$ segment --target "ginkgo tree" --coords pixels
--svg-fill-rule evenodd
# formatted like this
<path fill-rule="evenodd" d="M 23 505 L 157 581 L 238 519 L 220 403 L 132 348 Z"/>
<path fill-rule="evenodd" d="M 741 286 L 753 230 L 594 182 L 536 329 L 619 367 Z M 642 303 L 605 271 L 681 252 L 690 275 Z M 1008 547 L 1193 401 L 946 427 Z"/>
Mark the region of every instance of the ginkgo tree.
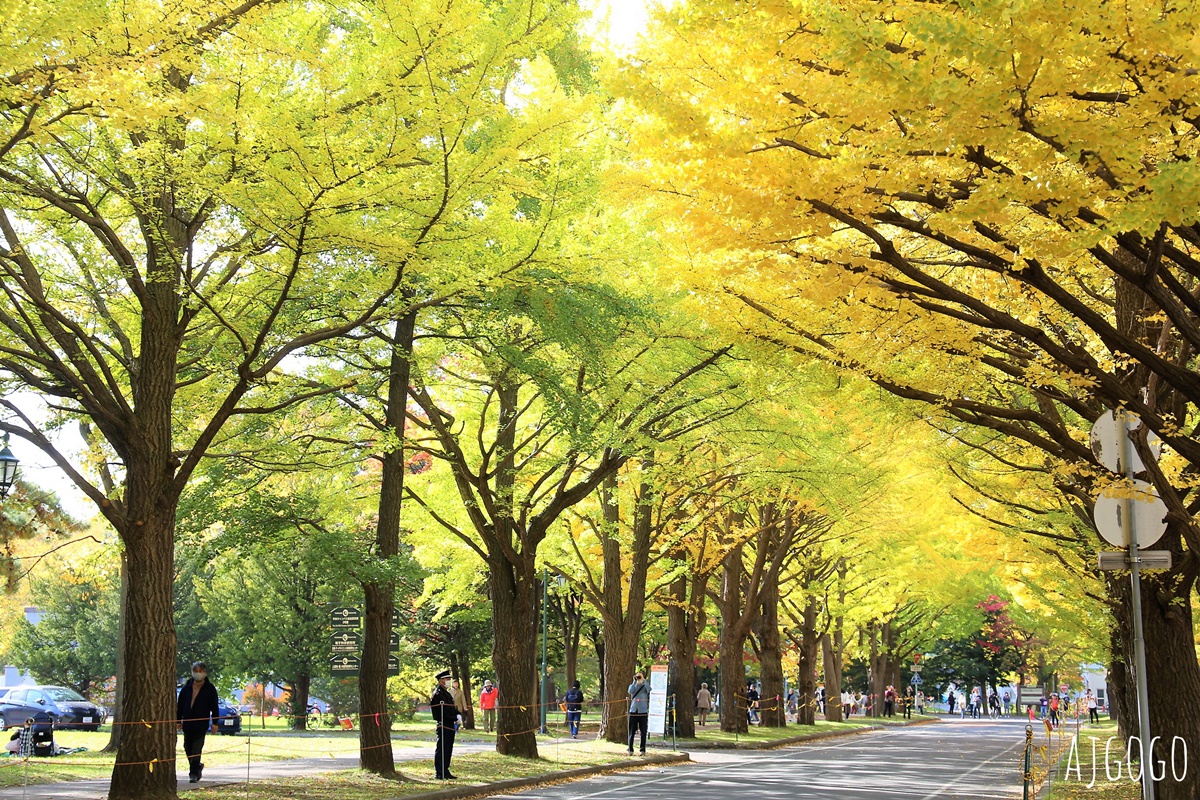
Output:
<path fill-rule="evenodd" d="M 30 5 L 4 20 L 0 144 L 0 369 L 7 389 L 27 389 L 48 399 L 49 416 L 8 392 L 0 428 L 43 448 L 104 514 L 122 539 L 126 575 L 122 720 L 147 720 L 122 735 L 110 798 L 173 798 L 176 794 L 174 709 L 175 647 L 171 615 L 173 533 L 179 496 L 223 426 L 236 415 L 268 413 L 335 387 L 316 387 L 296 371 L 307 348 L 345 335 L 381 315 L 416 265 L 453 246 L 456 221 L 468 217 L 478 198 L 450 162 L 477 147 L 470 137 L 487 119 L 507 113 L 504 92 L 517 65 L 547 43 L 530 25 L 544 17 L 536 1 L 503 5 L 366 0 L 357 3 L 189 2 L 70 2 Z M 112 480 L 61 450 L 52 429 L 72 417 L 92 424 Z"/>
<path fill-rule="evenodd" d="M 694 250 L 711 251 L 695 279 L 758 317 L 762 333 L 864 372 L 890 391 L 939 406 L 947 415 L 1002 432 L 1050 454 L 1067 471 L 1094 463 L 1085 443 L 1086 427 L 1106 405 L 1135 411 L 1189 466 L 1174 479 L 1151 464 L 1149 476 L 1173 513 L 1162 546 L 1176 554 L 1177 567 L 1144 582 L 1154 732 L 1200 746 L 1200 721 L 1173 713 L 1175 697 L 1200 697 L 1191 608 L 1194 556 L 1200 535 L 1189 509 L 1199 445 L 1189 428 L 1200 393 L 1193 362 L 1198 336 L 1196 165 L 1194 2 L 1134 10 L 1104 5 L 988 0 L 950 6 L 901 0 L 883 3 L 759 2 L 731 11 L 721 3 L 690 3 L 663 10 L 646 44 L 617 78 L 640 132 L 637 150 L 654 161 L 637 176 L 685 221 Z M 1120 629 L 1129 630 L 1128 582 L 1118 576 L 1109 581 Z M 1194 788 L 1164 783 L 1163 797 L 1195 797 Z M 1130 637 L 1120 647 L 1130 659 Z"/>

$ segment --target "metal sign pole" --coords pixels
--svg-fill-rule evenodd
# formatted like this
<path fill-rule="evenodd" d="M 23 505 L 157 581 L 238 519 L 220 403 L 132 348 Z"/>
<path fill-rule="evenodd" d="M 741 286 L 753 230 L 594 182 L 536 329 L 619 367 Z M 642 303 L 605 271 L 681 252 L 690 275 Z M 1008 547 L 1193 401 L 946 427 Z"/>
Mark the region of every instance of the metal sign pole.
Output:
<path fill-rule="evenodd" d="M 1131 573 L 1132 607 L 1134 634 L 1134 647 L 1141 758 L 1141 772 L 1144 800 L 1155 800 L 1155 794 L 1151 762 L 1152 757 L 1150 720 L 1142 612 L 1140 569 L 1136 528 L 1129 498 L 1125 498 L 1122 507 L 1127 522 L 1129 563 Z M 1133 479 L 1132 445 L 1125 413 L 1117 413 L 1117 427 L 1120 443 L 1121 462 L 1127 477 Z"/>

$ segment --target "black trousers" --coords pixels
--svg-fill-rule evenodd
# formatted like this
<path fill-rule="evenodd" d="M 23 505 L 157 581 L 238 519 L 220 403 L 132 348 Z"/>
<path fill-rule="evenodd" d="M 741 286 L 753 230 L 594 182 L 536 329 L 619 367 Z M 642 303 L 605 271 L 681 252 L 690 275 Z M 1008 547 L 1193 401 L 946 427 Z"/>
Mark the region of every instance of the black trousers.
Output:
<path fill-rule="evenodd" d="M 1089 722 L 1098 723 L 1099 721 L 1099 717 L 1097 708 L 1089 708 Z"/>
<path fill-rule="evenodd" d="M 646 751 L 646 741 L 648 729 L 648 713 L 630 713 L 628 716 L 628 749 L 632 752 L 636 733 L 640 730 L 640 751 L 643 755 Z"/>
<path fill-rule="evenodd" d="M 189 776 L 198 775 L 202 769 L 201 755 L 205 740 L 207 728 L 196 731 L 189 731 L 185 729 L 183 733 L 183 746 L 189 762 Z"/>
<path fill-rule="evenodd" d="M 446 725 L 439 723 L 436 730 L 436 744 L 434 757 L 435 775 L 437 779 L 446 779 L 451 774 L 450 770 L 455 734 L 453 723 Z"/>

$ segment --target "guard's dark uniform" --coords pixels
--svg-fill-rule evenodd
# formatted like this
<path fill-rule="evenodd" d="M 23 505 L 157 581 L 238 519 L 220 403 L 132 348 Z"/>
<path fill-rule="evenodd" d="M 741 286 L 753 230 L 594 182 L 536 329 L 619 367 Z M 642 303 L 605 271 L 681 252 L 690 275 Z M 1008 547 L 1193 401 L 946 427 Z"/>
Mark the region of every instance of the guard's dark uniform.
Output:
<path fill-rule="evenodd" d="M 455 734 L 455 727 L 458 711 L 452 694 L 441 685 L 440 681 L 444 676 L 448 677 L 448 673 L 442 673 L 438 675 L 439 682 L 430 699 L 431 709 L 436 726 L 436 745 L 434 759 L 436 779 L 445 780 L 456 779 L 450 770 Z"/>

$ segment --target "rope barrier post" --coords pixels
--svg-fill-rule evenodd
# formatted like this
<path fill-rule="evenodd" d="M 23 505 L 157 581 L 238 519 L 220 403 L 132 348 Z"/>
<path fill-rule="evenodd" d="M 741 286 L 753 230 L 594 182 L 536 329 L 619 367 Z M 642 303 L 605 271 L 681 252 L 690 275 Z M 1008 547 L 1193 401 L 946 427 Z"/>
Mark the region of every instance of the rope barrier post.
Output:
<path fill-rule="evenodd" d="M 246 777 L 247 790 L 249 791 L 251 766 L 251 737 L 247 734 L 247 748 Z"/>
<path fill-rule="evenodd" d="M 1023 761 L 1023 800 L 1030 800 L 1030 791 L 1032 778 L 1031 763 L 1031 756 L 1033 736 L 1032 726 L 1027 724 L 1025 734 L 1026 742 L 1024 750 Z"/>

